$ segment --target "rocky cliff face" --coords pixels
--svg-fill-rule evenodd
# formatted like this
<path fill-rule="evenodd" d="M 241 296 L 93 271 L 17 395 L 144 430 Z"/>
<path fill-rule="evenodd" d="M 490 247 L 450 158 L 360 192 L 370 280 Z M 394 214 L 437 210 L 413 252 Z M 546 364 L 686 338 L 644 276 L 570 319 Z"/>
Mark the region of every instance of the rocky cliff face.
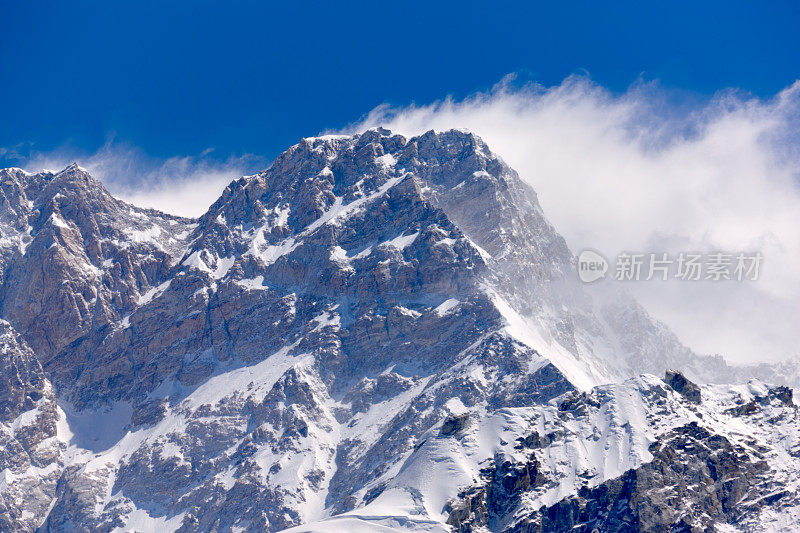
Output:
<path fill-rule="evenodd" d="M 80 167 L 32 175 L 16 169 L 0 170 L 0 316 L 4 317 L 0 411 L 3 435 L 2 529 L 30 531 L 276 531 L 304 524 L 301 529 L 503 529 L 554 530 L 579 523 L 650 524 L 636 505 L 610 522 L 596 522 L 651 485 L 631 485 L 631 478 L 662 476 L 664 486 L 681 487 L 682 474 L 664 475 L 672 461 L 710 487 L 722 479 L 695 462 L 687 440 L 739 459 L 754 449 L 738 435 L 759 430 L 775 454 L 797 445 L 792 409 L 735 389 L 697 388 L 673 374 L 669 385 L 648 377 L 613 386 L 605 384 L 673 367 L 700 381 L 734 381 L 750 372 L 774 378 L 774 368 L 730 369 L 722 360 L 695 355 L 625 295 L 589 293 L 574 280 L 572 253 L 544 216 L 533 191 L 476 136 L 455 130 L 408 139 L 379 128 L 360 135 L 305 139 L 285 152 L 265 172 L 233 181 L 203 217 L 190 221 L 118 202 Z M 754 513 L 692 511 L 692 524 L 745 523 Z M 750 466 L 736 463 L 742 476 L 772 476 L 766 450 Z M 763 419 L 724 413 L 750 409 L 745 399 L 782 414 Z M 742 487 L 715 495 L 723 508 L 739 503 Z M 688 516 L 666 495 L 658 512 Z M 782 497 L 758 505 L 762 516 L 789 501 Z M 736 431 L 716 422 L 723 415 L 737 421 Z"/>
<path fill-rule="evenodd" d="M 533 410 L 533 418 L 540 421 L 523 440 L 490 460 L 490 467 L 482 471 L 481 482 L 462 492 L 450 505 L 449 523 L 458 531 L 481 530 L 527 532 L 558 531 L 625 531 L 790 530 L 796 528 L 799 500 L 794 479 L 798 467 L 797 410 L 788 387 L 768 387 L 754 381 L 747 386 L 703 386 L 703 400 L 670 386 L 677 374 L 669 372 L 663 382 L 648 376 L 593 390 L 589 395 L 567 396 L 559 404 Z M 592 461 L 591 456 L 601 443 L 605 455 L 601 462 Z M 625 455 L 619 455 L 619 444 L 630 447 Z M 608 426 L 603 411 L 614 412 Z M 626 435 L 619 439 L 619 421 Z"/>
<path fill-rule="evenodd" d="M 42 523 L 55 496 L 58 482 L 63 471 L 66 449 L 65 443 L 58 439 L 59 416 L 55 392 L 34 353 L 21 337 L 4 321 L 0 321 L 0 466 L 3 476 L 0 480 L 0 528 L 4 531 L 27 530 L 33 531 Z"/>

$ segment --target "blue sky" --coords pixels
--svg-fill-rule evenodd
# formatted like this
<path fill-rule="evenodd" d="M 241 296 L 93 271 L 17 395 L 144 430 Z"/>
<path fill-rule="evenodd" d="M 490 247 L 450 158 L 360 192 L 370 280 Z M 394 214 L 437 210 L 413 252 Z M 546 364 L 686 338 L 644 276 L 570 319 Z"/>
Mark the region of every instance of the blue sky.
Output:
<path fill-rule="evenodd" d="M 728 86 L 759 96 L 770 97 L 800 77 L 800 4 L 793 2 L 505 2 L 282 2 L 47 2 L 4 1 L 0 6 L 0 73 L 0 144 L 7 152 L 2 163 L 13 164 L 14 153 L 47 152 L 64 147 L 91 154 L 110 140 L 131 145 L 153 158 L 200 154 L 210 148 L 215 159 L 248 153 L 270 158 L 303 136 L 346 126 L 380 104 L 426 104 L 451 94 L 457 99 L 486 90 L 510 73 L 551 87 L 573 73 L 588 74 L 594 81 L 612 91 L 622 92 L 637 79 L 657 80 L 678 99 L 702 99 Z"/>

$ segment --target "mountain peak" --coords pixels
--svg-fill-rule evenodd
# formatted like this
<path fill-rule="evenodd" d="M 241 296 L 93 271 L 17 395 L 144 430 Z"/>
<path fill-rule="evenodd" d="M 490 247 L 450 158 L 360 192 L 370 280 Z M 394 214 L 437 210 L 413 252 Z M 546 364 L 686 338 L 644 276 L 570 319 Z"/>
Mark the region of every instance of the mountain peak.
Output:
<path fill-rule="evenodd" d="M 88 188 L 97 191 L 101 191 L 110 198 L 112 197 L 100 180 L 96 179 L 88 170 L 73 162 L 60 171 L 54 174 L 50 182 L 54 189 L 62 188 L 75 187 L 79 189 L 84 189 Z M 69 192 L 61 190 L 61 193 Z"/>
<path fill-rule="evenodd" d="M 88 170 L 82 167 L 76 162 L 73 162 L 68 165 L 60 172 L 58 174 L 75 171 L 83 172 L 88 174 Z"/>
<path fill-rule="evenodd" d="M 575 529 L 573 509 L 621 509 L 640 520 L 670 520 L 669 501 L 683 501 L 680 490 L 694 486 L 689 504 L 702 521 L 739 519 L 708 506 L 708 494 L 725 509 L 743 499 L 748 483 L 736 481 L 733 494 L 715 472 L 734 472 L 734 480 L 755 480 L 762 494 L 773 494 L 770 483 L 797 478 L 800 454 L 784 449 L 799 433 L 789 391 L 755 382 L 736 387 L 711 387 L 697 376 L 727 376 L 724 362 L 696 356 L 629 298 L 588 293 L 573 274 L 571 251 L 544 215 L 531 188 L 478 137 L 465 130 L 430 131 L 410 139 L 381 128 L 354 135 L 307 138 L 285 151 L 262 173 L 234 180 L 200 220 L 190 221 L 121 203 L 79 166 L 33 176 L 7 171 L 0 204 L 0 321 L 0 366 L 10 378 L 0 383 L 9 401 L 0 402 L 0 430 L 14 483 L 0 483 L 0 495 L 14 513 L 0 514 L 1 530 L 141 529 L 151 531 L 278 531 L 326 516 L 331 520 L 302 530 L 343 530 L 397 526 L 434 531 L 481 529 Z M 652 480 L 641 490 L 665 495 L 649 515 L 630 504 L 631 479 Z M 776 508 L 770 498 L 747 499 L 753 509 Z M 645 529 L 669 529 L 668 524 L 646 522 Z"/>

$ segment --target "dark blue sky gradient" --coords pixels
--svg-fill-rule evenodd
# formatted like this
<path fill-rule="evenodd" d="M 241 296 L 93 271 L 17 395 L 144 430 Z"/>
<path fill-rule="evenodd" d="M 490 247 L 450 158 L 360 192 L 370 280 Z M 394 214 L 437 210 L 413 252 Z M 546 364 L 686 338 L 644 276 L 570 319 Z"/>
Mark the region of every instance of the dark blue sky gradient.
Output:
<path fill-rule="evenodd" d="M 154 158 L 199 153 L 210 147 L 219 158 L 247 152 L 272 157 L 301 137 L 344 126 L 385 101 L 394 105 L 425 104 L 451 94 L 458 99 L 489 88 L 511 71 L 546 85 L 558 84 L 569 74 L 584 73 L 610 90 L 621 92 L 640 77 L 700 98 L 730 86 L 761 96 L 771 96 L 800 77 L 800 3 L 736 1 L 682 2 L 421 2 L 290 2 L 278 4 L 236 1 L 46 2 L 7 0 L 0 2 L 0 147 L 44 151 L 66 146 L 92 153 L 109 138 L 135 145 Z"/>

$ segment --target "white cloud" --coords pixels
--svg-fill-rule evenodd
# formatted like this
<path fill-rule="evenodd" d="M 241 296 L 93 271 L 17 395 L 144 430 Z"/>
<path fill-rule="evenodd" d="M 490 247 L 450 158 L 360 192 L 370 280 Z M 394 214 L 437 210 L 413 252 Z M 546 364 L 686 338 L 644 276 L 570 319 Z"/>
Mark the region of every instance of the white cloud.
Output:
<path fill-rule="evenodd" d="M 357 131 L 379 125 L 410 136 L 432 129 L 466 128 L 478 134 L 536 190 L 547 215 L 575 252 L 589 246 L 612 257 L 624 250 L 649 252 L 710 251 L 761 251 L 765 257 L 760 281 L 748 283 L 635 283 L 627 285 L 654 315 L 666 321 L 688 345 L 704 353 L 721 353 L 736 363 L 772 360 L 800 353 L 800 206 L 800 81 L 768 101 L 726 92 L 700 104 L 678 105 L 679 96 L 652 84 L 637 84 L 623 94 L 615 95 L 584 78 L 575 77 L 549 89 L 534 85 L 512 88 L 512 80 L 505 80 L 491 91 L 460 101 L 448 99 L 430 105 L 395 108 L 381 106 L 346 131 Z"/>

